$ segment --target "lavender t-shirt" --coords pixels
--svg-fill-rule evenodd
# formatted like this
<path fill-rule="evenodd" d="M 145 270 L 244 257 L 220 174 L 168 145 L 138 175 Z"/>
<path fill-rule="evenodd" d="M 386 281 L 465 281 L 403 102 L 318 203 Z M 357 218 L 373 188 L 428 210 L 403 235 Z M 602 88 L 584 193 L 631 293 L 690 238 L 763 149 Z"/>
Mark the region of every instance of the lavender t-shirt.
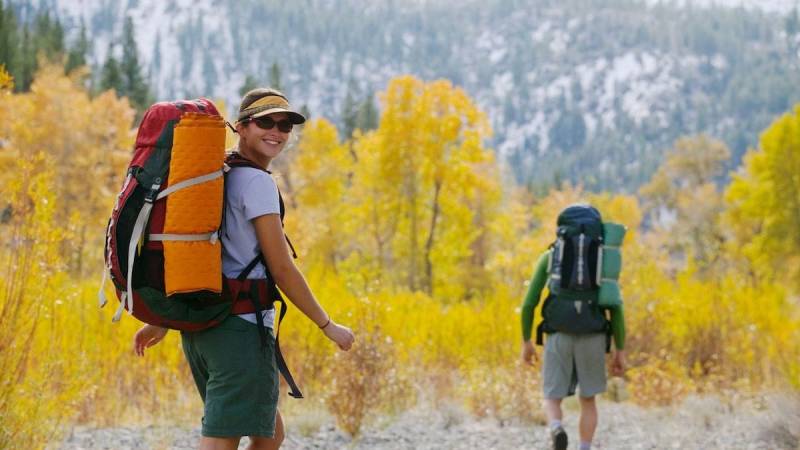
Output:
<path fill-rule="evenodd" d="M 231 169 L 226 178 L 225 194 L 226 198 L 226 207 L 224 225 L 221 236 L 223 246 L 222 259 L 222 271 L 227 278 L 237 278 L 242 271 L 258 254 L 260 250 L 252 219 L 268 214 L 280 214 L 278 189 L 272 177 L 264 171 L 248 167 L 237 167 Z M 248 275 L 248 279 L 265 278 L 265 267 L 259 263 Z M 275 309 L 262 312 L 265 326 L 272 328 L 274 321 Z M 240 317 L 256 324 L 256 317 L 254 313 L 240 315 Z"/>

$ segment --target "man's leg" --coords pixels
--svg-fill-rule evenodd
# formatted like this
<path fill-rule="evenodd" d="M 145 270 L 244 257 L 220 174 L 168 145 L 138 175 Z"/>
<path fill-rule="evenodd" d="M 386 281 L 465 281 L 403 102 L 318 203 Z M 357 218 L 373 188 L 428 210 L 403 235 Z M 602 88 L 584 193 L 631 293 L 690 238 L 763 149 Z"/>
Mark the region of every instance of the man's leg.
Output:
<path fill-rule="evenodd" d="M 568 445 L 568 438 L 561 422 L 562 418 L 561 402 L 563 398 L 573 394 L 575 388 L 574 381 L 575 375 L 573 353 L 573 339 L 570 335 L 556 333 L 548 336 L 545 346 L 543 362 L 543 387 L 544 409 L 548 420 L 550 436 L 555 450 L 566 450 Z"/>
<path fill-rule="evenodd" d="M 579 432 L 581 444 L 580 450 L 589 450 L 598 422 L 598 416 L 596 404 L 596 395 L 606 391 L 607 387 L 607 379 L 605 365 L 605 353 L 606 337 L 604 333 L 596 333 L 588 335 L 581 335 L 575 349 L 575 355 L 577 375 L 579 382 L 579 399 L 581 410 L 581 415 L 579 425 Z"/>
<path fill-rule="evenodd" d="M 579 430 L 581 445 L 581 450 L 589 450 L 597 426 L 598 416 L 595 398 L 594 396 L 590 397 L 579 397 L 580 401 L 581 413 L 579 425 Z"/>
<path fill-rule="evenodd" d="M 237 450 L 241 437 L 223 438 L 202 436 L 200 443 L 200 450 Z"/>
<path fill-rule="evenodd" d="M 556 420 L 560 425 L 562 418 L 562 412 L 561 405 L 562 399 L 544 399 L 544 408 L 546 416 L 547 416 L 548 424 L 553 424 Z"/>
<path fill-rule="evenodd" d="M 561 403 L 562 399 L 558 398 L 559 399 L 544 399 L 544 405 L 545 413 L 547 417 L 549 426 L 549 430 L 553 445 L 553 450 L 566 450 L 568 443 L 568 437 L 561 423 L 562 415 Z"/>
<path fill-rule="evenodd" d="M 270 438 L 264 437 L 250 437 L 250 444 L 247 448 L 247 450 L 278 450 L 280 447 L 284 439 L 284 427 L 281 415 L 278 410 L 276 414 L 275 432 L 274 437 Z"/>

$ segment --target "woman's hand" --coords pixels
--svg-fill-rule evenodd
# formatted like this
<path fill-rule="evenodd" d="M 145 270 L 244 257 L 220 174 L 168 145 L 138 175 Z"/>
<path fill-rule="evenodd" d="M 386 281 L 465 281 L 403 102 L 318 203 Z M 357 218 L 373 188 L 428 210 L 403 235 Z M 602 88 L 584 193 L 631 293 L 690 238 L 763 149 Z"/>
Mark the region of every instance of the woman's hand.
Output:
<path fill-rule="evenodd" d="M 145 349 L 157 344 L 164 338 L 168 330 L 169 329 L 148 324 L 145 325 L 135 334 L 133 343 L 134 351 L 138 356 L 143 356 Z"/>
<path fill-rule="evenodd" d="M 324 335 L 336 343 L 339 347 L 341 349 L 346 351 L 349 350 L 354 342 L 354 335 L 350 329 L 332 321 L 322 328 Z"/>

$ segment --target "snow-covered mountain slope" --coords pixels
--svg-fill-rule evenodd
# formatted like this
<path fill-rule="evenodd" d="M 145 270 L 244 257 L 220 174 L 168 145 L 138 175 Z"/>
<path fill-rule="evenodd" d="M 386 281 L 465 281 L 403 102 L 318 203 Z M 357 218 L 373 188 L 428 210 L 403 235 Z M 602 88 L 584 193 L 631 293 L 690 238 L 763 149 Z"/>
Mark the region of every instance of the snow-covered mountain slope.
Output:
<path fill-rule="evenodd" d="M 74 36 L 82 24 L 88 28 L 93 44 L 91 61 L 100 66 L 109 50 L 122 54 L 118 44 L 126 17 L 133 20 L 142 64 L 159 99 L 201 95 L 224 99 L 234 108 L 247 74 L 266 84 L 273 63 L 282 69 L 281 85 L 296 103 L 306 105 L 312 113 L 340 123 L 342 105 L 351 85 L 357 88 L 356 96 L 384 89 L 390 77 L 409 72 L 424 79 L 447 78 L 465 89 L 489 115 L 495 130 L 494 147 L 512 165 L 519 180 L 546 184 L 551 175 L 580 180 L 590 187 L 631 189 L 648 178 L 658 163 L 662 152 L 679 135 L 704 132 L 723 139 L 733 147 L 736 159 L 755 141 L 761 128 L 800 99 L 797 32 L 787 20 L 788 2 L 746 2 L 746 9 L 719 8 L 720 1 L 693 2 L 692 8 L 676 8 L 671 1 L 640 3 L 633 0 L 497 0 L 491 1 L 463 0 L 457 9 L 440 0 L 417 1 L 299 0 L 284 3 L 273 0 L 243 0 L 224 2 L 208 0 L 31 0 L 15 4 L 25 15 L 37 10 L 51 10 Z M 743 0 L 727 0 L 728 7 L 743 4 Z M 760 75 L 774 72 L 774 79 Z"/>

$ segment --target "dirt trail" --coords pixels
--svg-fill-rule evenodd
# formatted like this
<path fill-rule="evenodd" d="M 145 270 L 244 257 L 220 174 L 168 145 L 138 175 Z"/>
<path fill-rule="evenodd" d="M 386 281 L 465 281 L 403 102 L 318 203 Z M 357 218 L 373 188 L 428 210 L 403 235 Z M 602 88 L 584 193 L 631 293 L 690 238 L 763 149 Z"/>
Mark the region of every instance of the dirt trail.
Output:
<path fill-rule="evenodd" d="M 800 450 L 800 406 L 781 396 L 774 396 L 769 399 L 751 399 L 733 406 L 712 397 L 687 399 L 680 407 L 643 409 L 629 403 L 599 402 L 601 417 L 593 449 L 647 449 Z M 491 419 L 477 420 L 456 407 L 435 411 L 429 409 L 417 408 L 392 419 L 380 426 L 367 427 L 359 440 L 354 441 L 334 428 L 331 417 L 315 418 L 289 417 L 287 435 L 283 449 L 365 449 L 378 450 L 401 449 L 548 449 L 549 445 L 544 426 L 514 423 L 502 425 Z M 50 445 L 51 449 L 76 450 L 116 449 L 120 450 L 157 449 L 189 450 L 196 448 L 199 433 L 198 429 L 145 427 L 101 429 L 77 428 L 60 444 Z M 577 411 L 567 402 L 565 422 L 570 438 L 570 448 L 577 448 Z M 245 448 L 246 438 L 240 447 Z"/>

